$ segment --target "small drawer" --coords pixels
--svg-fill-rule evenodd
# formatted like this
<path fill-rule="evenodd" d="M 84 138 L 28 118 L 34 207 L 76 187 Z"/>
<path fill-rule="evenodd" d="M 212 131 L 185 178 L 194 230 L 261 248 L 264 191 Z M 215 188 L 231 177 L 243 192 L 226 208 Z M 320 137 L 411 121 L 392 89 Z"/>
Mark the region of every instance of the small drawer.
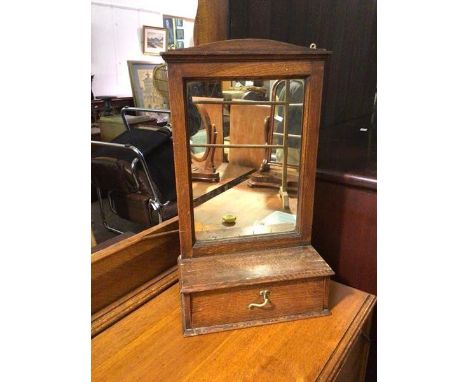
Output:
<path fill-rule="evenodd" d="M 273 283 L 200 292 L 190 294 L 191 298 L 191 327 L 196 328 L 233 323 L 272 319 L 309 313 L 321 312 L 328 307 L 328 277 L 317 278 L 278 282 Z M 261 305 L 265 301 L 260 291 L 268 291 L 268 302 L 262 307 L 248 307 L 252 303 Z"/>

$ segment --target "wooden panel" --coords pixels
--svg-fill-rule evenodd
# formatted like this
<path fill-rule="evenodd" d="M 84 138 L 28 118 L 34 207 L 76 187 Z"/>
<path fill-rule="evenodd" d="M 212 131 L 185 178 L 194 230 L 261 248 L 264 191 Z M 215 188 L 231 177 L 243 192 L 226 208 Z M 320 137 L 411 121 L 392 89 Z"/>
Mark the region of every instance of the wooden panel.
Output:
<path fill-rule="evenodd" d="M 373 318 L 369 317 L 364 324 L 360 333 L 355 340 L 352 346 L 349 354 L 340 372 L 336 382 L 361 381 L 365 381 L 367 363 L 369 350 L 369 328 Z"/>
<path fill-rule="evenodd" d="M 348 285 L 358 288 L 367 292 L 377 294 L 377 234 L 376 229 L 377 219 L 377 194 L 375 190 L 352 186 L 346 184 L 326 181 L 319 178 L 317 182 L 312 242 L 316 249 L 336 273 L 335 279 Z"/>
<path fill-rule="evenodd" d="M 230 144 L 266 144 L 265 129 L 265 119 L 271 114 L 271 106 L 265 105 L 231 105 L 230 112 Z M 265 149 L 229 149 L 229 162 L 250 167 L 259 168 L 265 156 Z"/>
<path fill-rule="evenodd" d="M 331 315 L 322 317 L 233 331 L 221 332 L 203 336 L 183 338 L 180 315 L 178 286 L 174 286 L 95 337 L 92 341 L 92 381 L 99 382 L 148 380 L 155 376 L 162 381 L 272 381 L 272 375 L 275 381 L 330 381 L 335 379 L 348 358 L 354 342 L 359 335 L 374 306 L 375 298 L 361 291 L 331 282 L 330 287 L 330 303 Z"/>
<path fill-rule="evenodd" d="M 173 231 L 178 229 L 178 218 L 173 218 L 155 227 L 151 228 L 95 253 L 91 257 L 91 281 L 92 285 L 91 308 L 92 314 L 102 309 L 177 264 L 177 258 L 179 254 L 178 232 L 172 232 L 164 237 L 156 235 L 167 231 Z"/>
<path fill-rule="evenodd" d="M 306 247 L 294 247 L 290 248 L 238 253 L 233 256 L 222 255 L 187 259 L 181 259 L 179 266 L 182 277 L 181 288 L 183 292 L 190 292 L 224 288 L 228 287 L 263 283 L 307 278 L 311 277 L 332 276 L 333 272 L 320 256 L 311 246 Z"/>
<path fill-rule="evenodd" d="M 92 315 L 91 320 L 91 336 L 93 337 L 127 315 L 177 282 L 178 276 L 176 269 L 178 267 L 174 266 L 167 271 L 162 273 L 134 290 Z"/>
<path fill-rule="evenodd" d="M 273 62 L 292 60 L 304 60 L 308 61 L 313 60 L 324 60 L 332 53 L 322 48 L 311 49 L 308 47 L 300 46 L 278 41 L 263 39 L 234 39 L 214 42 L 197 47 L 192 47 L 184 49 L 170 50 L 161 53 L 161 55 L 168 64 L 177 63 L 203 62 L 209 64 L 216 62 L 225 62 L 238 63 L 250 61 L 267 62 L 275 61 Z M 278 63 L 277 71 L 281 69 L 280 63 Z"/>
<path fill-rule="evenodd" d="M 317 176 L 315 206 L 312 242 L 315 247 L 336 273 L 334 277 L 336 280 L 376 295 L 377 290 L 377 196 L 375 173 L 366 168 L 357 173 L 371 173 L 374 177 L 343 172 L 343 170 L 331 172 L 323 171 Z M 375 381 L 377 377 L 376 347 L 377 331 L 376 321 L 374 320 L 370 338 L 372 339 L 367 372 L 367 381 Z M 348 161 L 348 167 L 352 161 Z"/>
<path fill-rule="evenodd" d="M 224 40 L 228 38 L 229 30 L 229 17 L 228 0 L 198 0 L 198 5 L 194 28 L 194 44 L 198 45 L 220 40 Z"/>
<path fill-rule="evenodd" d="M 199 327 L 258 320 L 305 313 L 323 311 L 324 283 L 323 278 L 313 279 L 314 280 L 291 281 L 273 284 L 269 283 L 252 286 L 195 293 L 191 295 L 192 327 Z M 258 294 L 262 290 L 268 290 L 270 302 L 267 306 L 260 308 L 248 309 L 249 303 L 263 303 L 263 298 Z"/>

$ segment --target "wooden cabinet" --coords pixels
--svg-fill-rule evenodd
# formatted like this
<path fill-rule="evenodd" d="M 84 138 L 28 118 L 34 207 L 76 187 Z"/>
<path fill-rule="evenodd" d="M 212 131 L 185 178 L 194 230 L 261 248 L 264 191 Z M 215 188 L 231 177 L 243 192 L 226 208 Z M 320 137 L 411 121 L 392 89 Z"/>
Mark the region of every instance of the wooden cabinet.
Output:
<path fill-rule="evenodd" d="M 161 57 L 167 62 L 171 108 L 171 122 L 173 129 L 175 167 L 177 175 L 177 198 L 180 232 L 180 251 L 181 306 L 184 336 L 194 335 L 328 314 L 328 283 L 333 271 L 310 245 L 320 112 L 325 62 L 331 53 L 323 49 L 313 49 L 270 40 L 248 39 L 220 41 L 196 47 L 164 52 Z M 273 182 L 265 187 L 276 190 L 271 204 L 264 203 L 264 192 L 253 182 L 241 192 L 226 191 L 227 198 L 216 197 L 204 204 L 212 207 L 207 214 L 194 210 L 192 181 L 196 180 L 191 162 L 196 148 L 215 149 L 227 149 L 228 163 L 252 166 L 255 173 L 265 178 L 277 178 L 280 183 Z M 241 84 L 262 89 L 263 98 L 236 100 L 211 98 L 202 102 L 230 108 L 229 141 L 221 145 L 210 142 L 205 144 L 193 143 L 199 125 L 193 113 L 195 109 L 193 95 L 205 97 L 212 93 L 220 93 L 222 81 L 230 81 L 235 87 Z M 262 110 L 258 118 L 250 118 L 243 122 L 237 117 L 239 109 L 257 113 L 260 105 Z M 235 217 L 230 224 L 225 224 L 224 216 Z M 246 129 L 255 130 L 255 134 L 245 134 Z M 263 299 L 259 302 L 254 302 L 258 293 Z"/>

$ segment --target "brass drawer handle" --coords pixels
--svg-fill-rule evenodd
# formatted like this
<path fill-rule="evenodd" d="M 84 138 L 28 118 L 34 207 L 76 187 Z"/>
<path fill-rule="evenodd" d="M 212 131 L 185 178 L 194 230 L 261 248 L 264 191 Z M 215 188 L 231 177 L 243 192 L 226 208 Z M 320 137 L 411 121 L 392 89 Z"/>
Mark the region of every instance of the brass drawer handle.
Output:
<path fill-rule="evenodd" d="M 268 297 L 269 291 L 270 290 L 263 290 L 258 294 L 263 297 L 264 301 L 260 304 L 254 303 L 252 303 L 248 305 L 248 309 L 252 309 L 256 307 L 259 308 L 261 308 L 267 305 L 270 301 Z"/>

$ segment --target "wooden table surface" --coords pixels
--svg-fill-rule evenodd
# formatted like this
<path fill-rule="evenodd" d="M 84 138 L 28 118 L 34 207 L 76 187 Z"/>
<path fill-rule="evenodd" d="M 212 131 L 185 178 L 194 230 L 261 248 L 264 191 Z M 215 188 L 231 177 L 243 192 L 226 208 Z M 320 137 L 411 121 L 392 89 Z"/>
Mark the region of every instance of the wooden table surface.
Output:
<path fill-rule="evenodd" d="M 175 285 L 92 339 L 92 381 L 301 381 L 329 380 L 335 378 L 346 359 L 350 346 L 360 333 L 364 322 L 369 316 L 375 303 L 375 297 L 366 293 L 331 281 L 330 292 L 331 316 L 301 320 L 185 338 L 182 333 L 179 303 L 179 285 Z"/>

